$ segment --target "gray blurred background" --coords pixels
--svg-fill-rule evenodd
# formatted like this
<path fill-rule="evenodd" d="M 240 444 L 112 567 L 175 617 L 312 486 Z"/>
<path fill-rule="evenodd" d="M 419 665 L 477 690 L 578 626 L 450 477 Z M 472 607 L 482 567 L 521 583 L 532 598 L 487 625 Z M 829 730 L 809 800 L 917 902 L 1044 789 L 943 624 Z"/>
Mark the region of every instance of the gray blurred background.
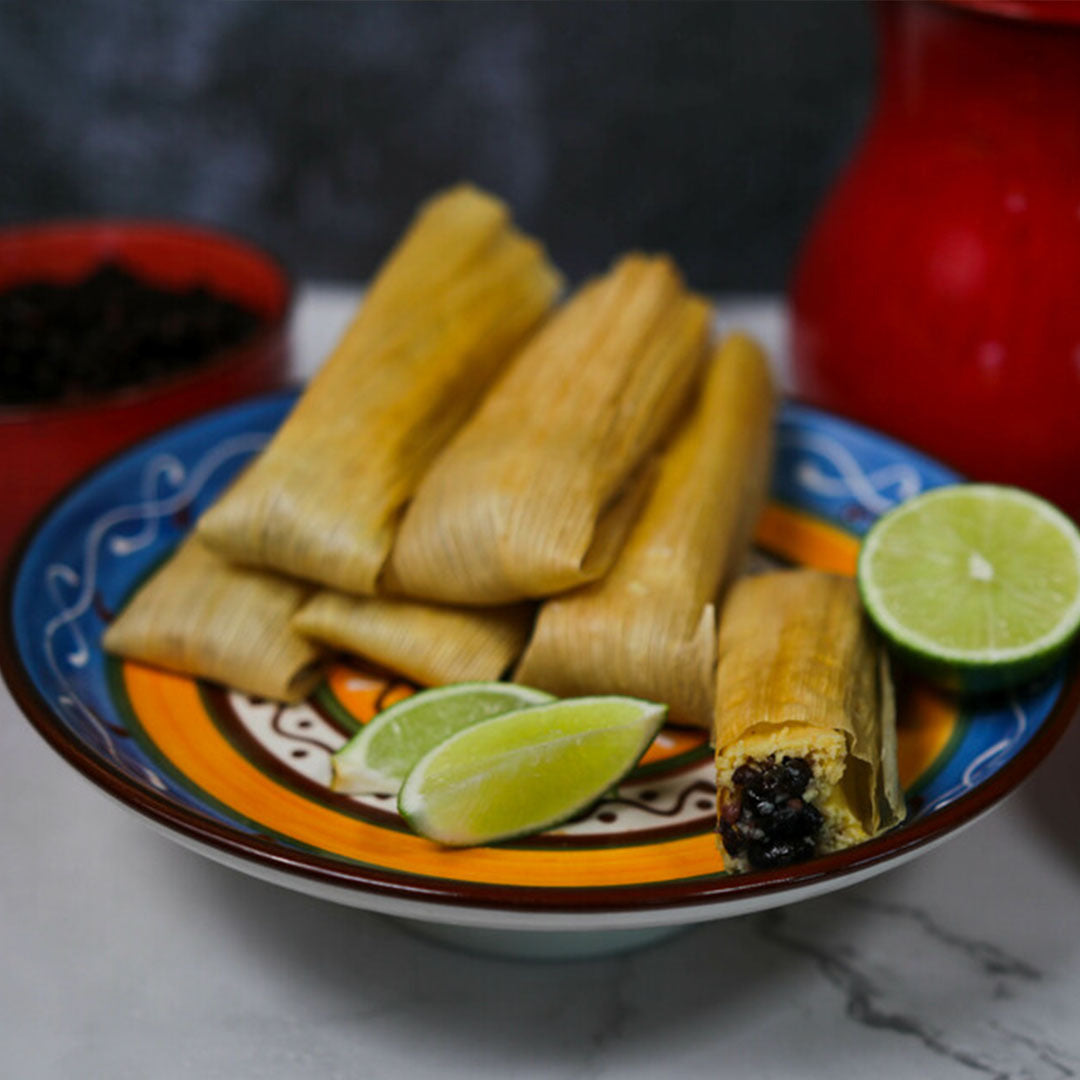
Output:
<path fill-rule="evenodd" d="M 61 0 L 0 5 L 0 225 L 59 216 L 114 215 L 173 217 L 225 226 L 271 248 L 299 279 L 366 279 L 420 198 L 448 182 L 467 177 L 509 199 L 522 223 L 546 240 L 556 260 L 574 279 L 596 270 L 629 245 L 673 252 L 698 288 L 744 292 L 782 289 L 812 212 L 852 148 L 869 109 L 874 64 L 872 11 L 858 3 L 732 1 L 727 3 L 207 3 L 200 0 Z"/>

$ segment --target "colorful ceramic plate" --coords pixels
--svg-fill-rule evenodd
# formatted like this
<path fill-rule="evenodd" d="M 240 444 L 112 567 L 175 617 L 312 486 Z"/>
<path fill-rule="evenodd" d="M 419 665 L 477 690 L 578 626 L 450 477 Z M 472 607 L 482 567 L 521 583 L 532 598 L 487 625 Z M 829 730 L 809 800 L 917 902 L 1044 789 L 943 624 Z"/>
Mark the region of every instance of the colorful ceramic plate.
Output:
<path fill-rule="evenodd" d="M 1062 732 L 1079 698 L 1073 661 L 1031 691 L 972 710 L 959 710 L 921 685 L 901 687 L 900 765 L 911 815 L 899 829 L 862 846 L 796 867 L 736 877 L 725 876 L 715 842 L 710 754 L 701 734 L 666 728 L 633 776 L 586 816 L 546 835 L 490 848 L 446 851 L 404 829 L 389 799 L 343 797 L 327 789 L 330 754 L 379 708 L 412 688 L 361 663 L 339 663 L 308 702 L 291 708 L 106 657 L 99 642 L 107 621 L 274 430 L 294 398 L 284 393 L 217 412 L 151 439 L 89 475 L 59 500 L 33 531 L 9 577 L 1 663 L 15 697 L 47 742 L 100 787 L 186 844 L 248 872 L 318 895 L 428 924 L 503 931 L 606 932 L 607 948 L 619 933 L 649 933 L 783 903 L 852 883 L 927 850 L 991 807 L 1024 778 Z M 876 516 L 903 498 L 955 478 L 947 469 L 886 438 L 800 405 L 788 404 L 780 415 L 773 498 L 762 520 L 757 541 L 765 556 L 852 573 L 860 536 Z"/>

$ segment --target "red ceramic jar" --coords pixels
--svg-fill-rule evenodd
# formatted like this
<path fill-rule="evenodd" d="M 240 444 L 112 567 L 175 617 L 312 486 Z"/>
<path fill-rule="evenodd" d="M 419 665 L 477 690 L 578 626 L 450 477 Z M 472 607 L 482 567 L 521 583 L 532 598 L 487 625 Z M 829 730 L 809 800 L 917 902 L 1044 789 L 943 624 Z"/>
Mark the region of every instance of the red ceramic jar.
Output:
<path fill-rule="evenodd" d="M 109 221 L 53 224 L 0 231 L 0 290 L 31 279 L 62 283 L 80 280 L 104 263 L 114 261 L 152 285 L 177 288 L 203 283 L 210 291 L 248 307 L 262 318 L 261 328 L 251 340 L 182 373 L 96 397 L 58 405 L 0 407 L 0 563 L 31 516 L 68 481 L 102 458 L 154 431 L 206 409 L 281 385 L 287 367 L 286 322 L 292 286 L 276 261 L 248 243 L 215 231 L 167 223 Z"/>
<path fill-rule="evenodd" d="M 906 1 L 879 4 L 880 68 L 877 106 L 864 142 L 815 223 L 799 261 L 792 287 L 794 381 L 800 396 L 904 438 L 957 466 L 973 478 L 1020 484 L 1046 496 L 1080 517 L 1080 2 Z"/>

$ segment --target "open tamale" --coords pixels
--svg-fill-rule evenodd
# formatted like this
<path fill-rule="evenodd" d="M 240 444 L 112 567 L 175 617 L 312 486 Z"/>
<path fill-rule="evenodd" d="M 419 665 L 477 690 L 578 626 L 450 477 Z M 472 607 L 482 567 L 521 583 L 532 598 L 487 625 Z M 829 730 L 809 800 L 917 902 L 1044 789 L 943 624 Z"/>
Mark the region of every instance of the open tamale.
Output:
<path fill-rule="evenodd" d="M 647 495 L 646 457 L 668 432 L 699 375 L 707 341 L 708 305 L 686 291 L 675 265 L 667 258 L 632 255 L 622 258 L 608 274 L 586 285 L 521 351 L 423 479 L 402 521 L 385 577 L 386 590 L 416 598 L 483 606 L 551 595 L 601 577 L 611 565 Z"/>
<path fill-rule="evenodd" d="M 719 830 L 729 870 L 772 868 L 857 844 L 899 823 L 906 813 L 897 770 L 895 706 L 886 653 L 863 614 L 855 581 L 813 570 L 778 571 L 740 579 L 731 590 L 721 613 L 715 735 Z"/>
<path fill-rule="evenodd" d="M 374 661 L 426 686 L 499 679 L 521 655 L 532 622 L 533 610 L 531 604 L 489 608 L 456 608 L 406 600 L 356 597 L 324 590 L 317 593 L 302 607 L 293 620 L 294 628 L 308 637 Z"/>
<path fill-rule="evenodd" d="M 346 332 L 264 452 L 199 522 L 199 533 L 210 547 L 237 563 L 271 569 L 349 592 L 371 594 L 389 551 L 400 513 L 426 469 L 468 414 L 508 358 L 544 318 L 557 298 L 561 280 L 536 242 L 516 231 L 502 202 L 463 185 L 428 201 L 385 263 Z"/>
<path fill-rule="evenodd" d="M 599 581 L 546 601 L 540 610 L 535 629 L 515 678 L 562 696 L 596 693 L 624 694 L 667 703 L 671 721 L 708 728 L 712 727 L 717 651 L 715 602 L 723 582 L 742 562 L 769 483 L 774 395 L 766 358 L 752 339 L 734 334 L 714 350 L 700 398 L 661 459 L 656 484 L 643 511 L 609 573 Z"/>
<path fill-rule="evenodd" d="M 305 697 L 318 681 L 323 650 L 291 628 L 291 619 L 309 595 L 310 588 L 265 572 L 235 567 L 206 549 L 196 537 L 189 537 L 138 591 L 106 632 L 103 645 L 108 652 L 174 671 L 215 681 L 256 695 L 283 701 L 296 701 Z"/>

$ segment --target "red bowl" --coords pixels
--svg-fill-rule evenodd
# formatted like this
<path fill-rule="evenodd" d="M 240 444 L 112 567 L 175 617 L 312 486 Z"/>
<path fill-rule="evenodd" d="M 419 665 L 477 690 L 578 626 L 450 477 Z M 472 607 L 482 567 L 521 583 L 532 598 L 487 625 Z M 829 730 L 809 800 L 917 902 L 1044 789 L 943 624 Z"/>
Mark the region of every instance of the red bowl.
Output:
<path fill-rule="evenodd" d="M 176 288 L 202 284 L 214 293 L 244 305 L 261 316 L 262 328 L 245 344 L 225 350 L 191 370 L 111 392 L 57 404 L 0 407 L 0 564 L 4 561 L 16 537 L 47 499 L 95 462 L 163 427 L 210 408 L 282 385 L 288 365 L 286 323 L 292 294 L 291 283 L 281 266 L 270 256 L 238 238 L 203 228 L 160 222 L 124 221 L 90 221 L 50 224 L 0 230 L 0 290 L 34 279 L 61 283 L 78 281 L 106 262 L 117 262 L 152 285 Z"/>

